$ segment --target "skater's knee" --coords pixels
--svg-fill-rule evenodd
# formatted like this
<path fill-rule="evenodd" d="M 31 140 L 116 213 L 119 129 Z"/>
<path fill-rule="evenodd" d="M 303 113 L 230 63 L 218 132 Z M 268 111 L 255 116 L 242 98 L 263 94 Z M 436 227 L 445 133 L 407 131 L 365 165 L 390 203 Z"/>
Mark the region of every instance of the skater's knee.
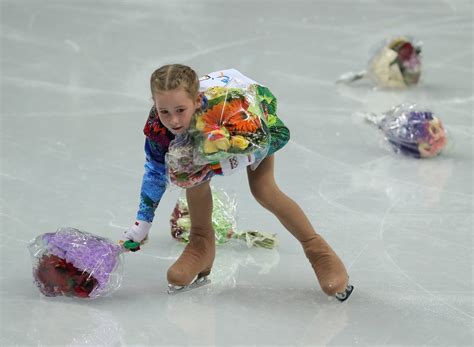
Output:
<path fill-rule="evenodd" d="M 253 196 L 260 205 L 269 210 L 274 210 L 277 204 L 278 198 L 281 193 L 278 187 L 270 185 L 250 185 L 250 189 Z"/>
<path fill-rule="evenodd" d="M 205 182 L 204 182 L 196 186 L 186 189 L 186 193 L 187 197 L 206 195 L 207 195 L 211 194 L 211 190 L 209 181 Z"/>

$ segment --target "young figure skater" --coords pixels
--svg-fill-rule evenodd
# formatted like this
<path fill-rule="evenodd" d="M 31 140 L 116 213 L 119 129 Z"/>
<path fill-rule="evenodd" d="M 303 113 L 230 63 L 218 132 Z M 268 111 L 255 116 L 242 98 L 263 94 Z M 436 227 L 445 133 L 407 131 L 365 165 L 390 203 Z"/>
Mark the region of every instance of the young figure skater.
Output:
<path fill-rule="evenodd" d="M 154 213 L 166 188 L 167 180 L 166 154 L 173 139 L 186 133 L 192 122 L 193 116 L 206 108 L 207 104 L 200 92 L 211 86 L 225 86 L 234 78 L 250 83 L 257 83 L 233 69 L 209 74 L 199 80 L 194 70 L 184 65 L 174 64 L 164 66 L 154 71 L 151 77 L 151 91 L 154 102 L 144 129 L 146 137 L 145 145 L 146 161 L 136 222 L 125 233 L 125 239 L 142 243 L 147 237 L 154 217 Z M 327 295 L 334 296 L 341 301 L 346 300 L 354 289 L 348 282 L 348 275 L 342 262 L 324 239 L 316 233 L 310 222 L 298 204 L 282 192 L 275 181 L 274 174 L 275 152 L 284 146 L 289 140 L 289 131 L 279 119 L 268 127 L 270 134 L 270 148 L 258 166 L 253 170 L 249 166 L 253 161 L 244 156 L 239 157 L 238 167 L 246 167 L 251 192 L 257 201 L 276 216 L 287 230 L 300 242 L 306 255 L 314 270 L 321 287 Z M 212 198 L 210 184 L 211 177 L 223 170 L 210 170 L 201 184 L 186 189 L 186 194 L 191 222 L 189 242 L 181 255 L 168 271 L 169 293 L 172 293 L 200 286 L 206 282 L 211 270 L 215 256 L 215 236 L 212 224 Z"/>

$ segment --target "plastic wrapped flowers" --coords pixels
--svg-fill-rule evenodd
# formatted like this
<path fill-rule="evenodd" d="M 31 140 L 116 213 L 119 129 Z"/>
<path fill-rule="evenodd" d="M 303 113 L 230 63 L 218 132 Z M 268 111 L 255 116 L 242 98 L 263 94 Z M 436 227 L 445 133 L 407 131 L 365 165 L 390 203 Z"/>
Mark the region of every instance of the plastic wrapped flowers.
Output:
<path fill-rule="evenodd" d="M 267 119 L 257 94 L 265 89 L 256 84 L 240 85 L 236 82 L 224 86 L 215 86 L 207 89 L 204 93 L 207 100 L 207 106 L 202 113 L 195 117 L 191 132 L 197 145 L 198 155 L 203 162 L 214 163 L 228 159 L 237 154 L 249 154 L 268 151 L 270 139 L 268 128 L 266 124 Z"/>
<path fill-rule="evenodd" d="M 208 180 L 213 176 L 214 172 L 210 164 L 204 163 L 199 163 L 194 157 L 195 153 L 193 140 L 190 134 L 188 132 L 176 136 L 171 142 L 166 156 L 166 160 L 170 182 L 184 189 L 195 186 Z"/>
<path fill-rule="evenodd" d="M 212 221 L 215 232 L 216 244 L 223 244 L 232 239 L 244 240 L 249 248 L 253 246 L 271 249 L 276 248 L 277 242 L 275 235 L 256 231 L 252 231 L 236 232 L 236 204 L 235 200 L 230 198 L 224 191 L 213 191 L 213 206 Z M 188 243 L 191 224 L 186 198 L 183 196 L 178 199 L 170 218 L 171 232 L 172 237 L 184 243 Z"/>
<path fill-rule="evenodd" d="M 337 82 L 352 82 L 363 78 L 367 76 L 373 80 L 378 86 L 385 87 L 403 88 L 408 86 L 415 85 L 419 82 L 421 71 L 421 44 L 406 36 L 401 36 L 390 39 L 384 40 L 378 47 L 369 61 L 367 70 L 362 71 L 358 73 L 350 73 L 342 75 Z"/>
<path fill-rule="evenodd" d="M 122 278 L 122 264 L 121 255 L 124 250 L 121 246 L 107 239 L 100 237 L 72 228 L 60 228 L 56 232 L 42 234 L 31 241 L 28 247 L 33 260 L 33 273 L 34 281 L 41 293 L 47 296 L 65 296 L 83 298 L 95 298 L 110 294 L 120 286 Z"/>
<path fill-rule="evenodd" d="M 444 149 L 447 143 L 446 133 L 444 128 L 440 119 L 434 115 L 431 111 L 421 107 L 416 104 L 401 104 L 394 107 L 380 116 L 374 115 L 367 116 L 367 119 L 377 125 L 383 132 L 387 140 L 391 145 L 395 152 L 405 154 L 417 158 L 428 158 L 436 156 Z"/>

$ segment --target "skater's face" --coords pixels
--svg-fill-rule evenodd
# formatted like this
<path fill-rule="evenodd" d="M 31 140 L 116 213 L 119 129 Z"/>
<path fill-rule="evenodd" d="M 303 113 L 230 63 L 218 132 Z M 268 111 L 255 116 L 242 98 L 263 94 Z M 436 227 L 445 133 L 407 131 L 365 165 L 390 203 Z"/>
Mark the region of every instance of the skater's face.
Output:
<path fill-rule="evenodd" d="M 178 88 L 178 89 L 167 91 L 162 91 L 155 93 L 154 98 L 155 107 L 156 107 L 160 121 L 169 131 L 176 135 L 186 132 L 191 123 L 192 117 L 195 112 L 201 106 L 201 94 L 194 98 L 183 88 Z"/>

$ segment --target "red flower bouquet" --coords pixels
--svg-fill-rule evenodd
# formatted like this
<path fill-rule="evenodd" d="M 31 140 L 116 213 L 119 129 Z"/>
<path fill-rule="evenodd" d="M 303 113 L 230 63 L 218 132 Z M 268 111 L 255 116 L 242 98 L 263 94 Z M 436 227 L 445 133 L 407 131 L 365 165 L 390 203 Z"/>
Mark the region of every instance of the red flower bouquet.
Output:
<path fill-rule="evenodd" d="M 40 284 L 39 287 L 40 291 L 46 296 L 58 296 L 62 295 L 67 296 L 74 296 L 82 298 L 89 297 L 91 293 L 98 283 L 96 278 L 93 277 L 89 272 L 78 269 L 74 265 L 55 255 L 44 255 L 40 260 L 34 272 L 34 279 Z"/>
<path fill-rule="evenodd" d="M 33 261 L 33 273 L 34 281 L 41 293 L 47 296 L 68 296 L 82 298 L 94 298 L 109 294 L 118 288 L 121 282 L 121 255 L 124 251 L 123 247 L 107 239 L 71 228 L 61 228 L 54 233 L 43 234 L 31 241 L 28 247 Z"/>

